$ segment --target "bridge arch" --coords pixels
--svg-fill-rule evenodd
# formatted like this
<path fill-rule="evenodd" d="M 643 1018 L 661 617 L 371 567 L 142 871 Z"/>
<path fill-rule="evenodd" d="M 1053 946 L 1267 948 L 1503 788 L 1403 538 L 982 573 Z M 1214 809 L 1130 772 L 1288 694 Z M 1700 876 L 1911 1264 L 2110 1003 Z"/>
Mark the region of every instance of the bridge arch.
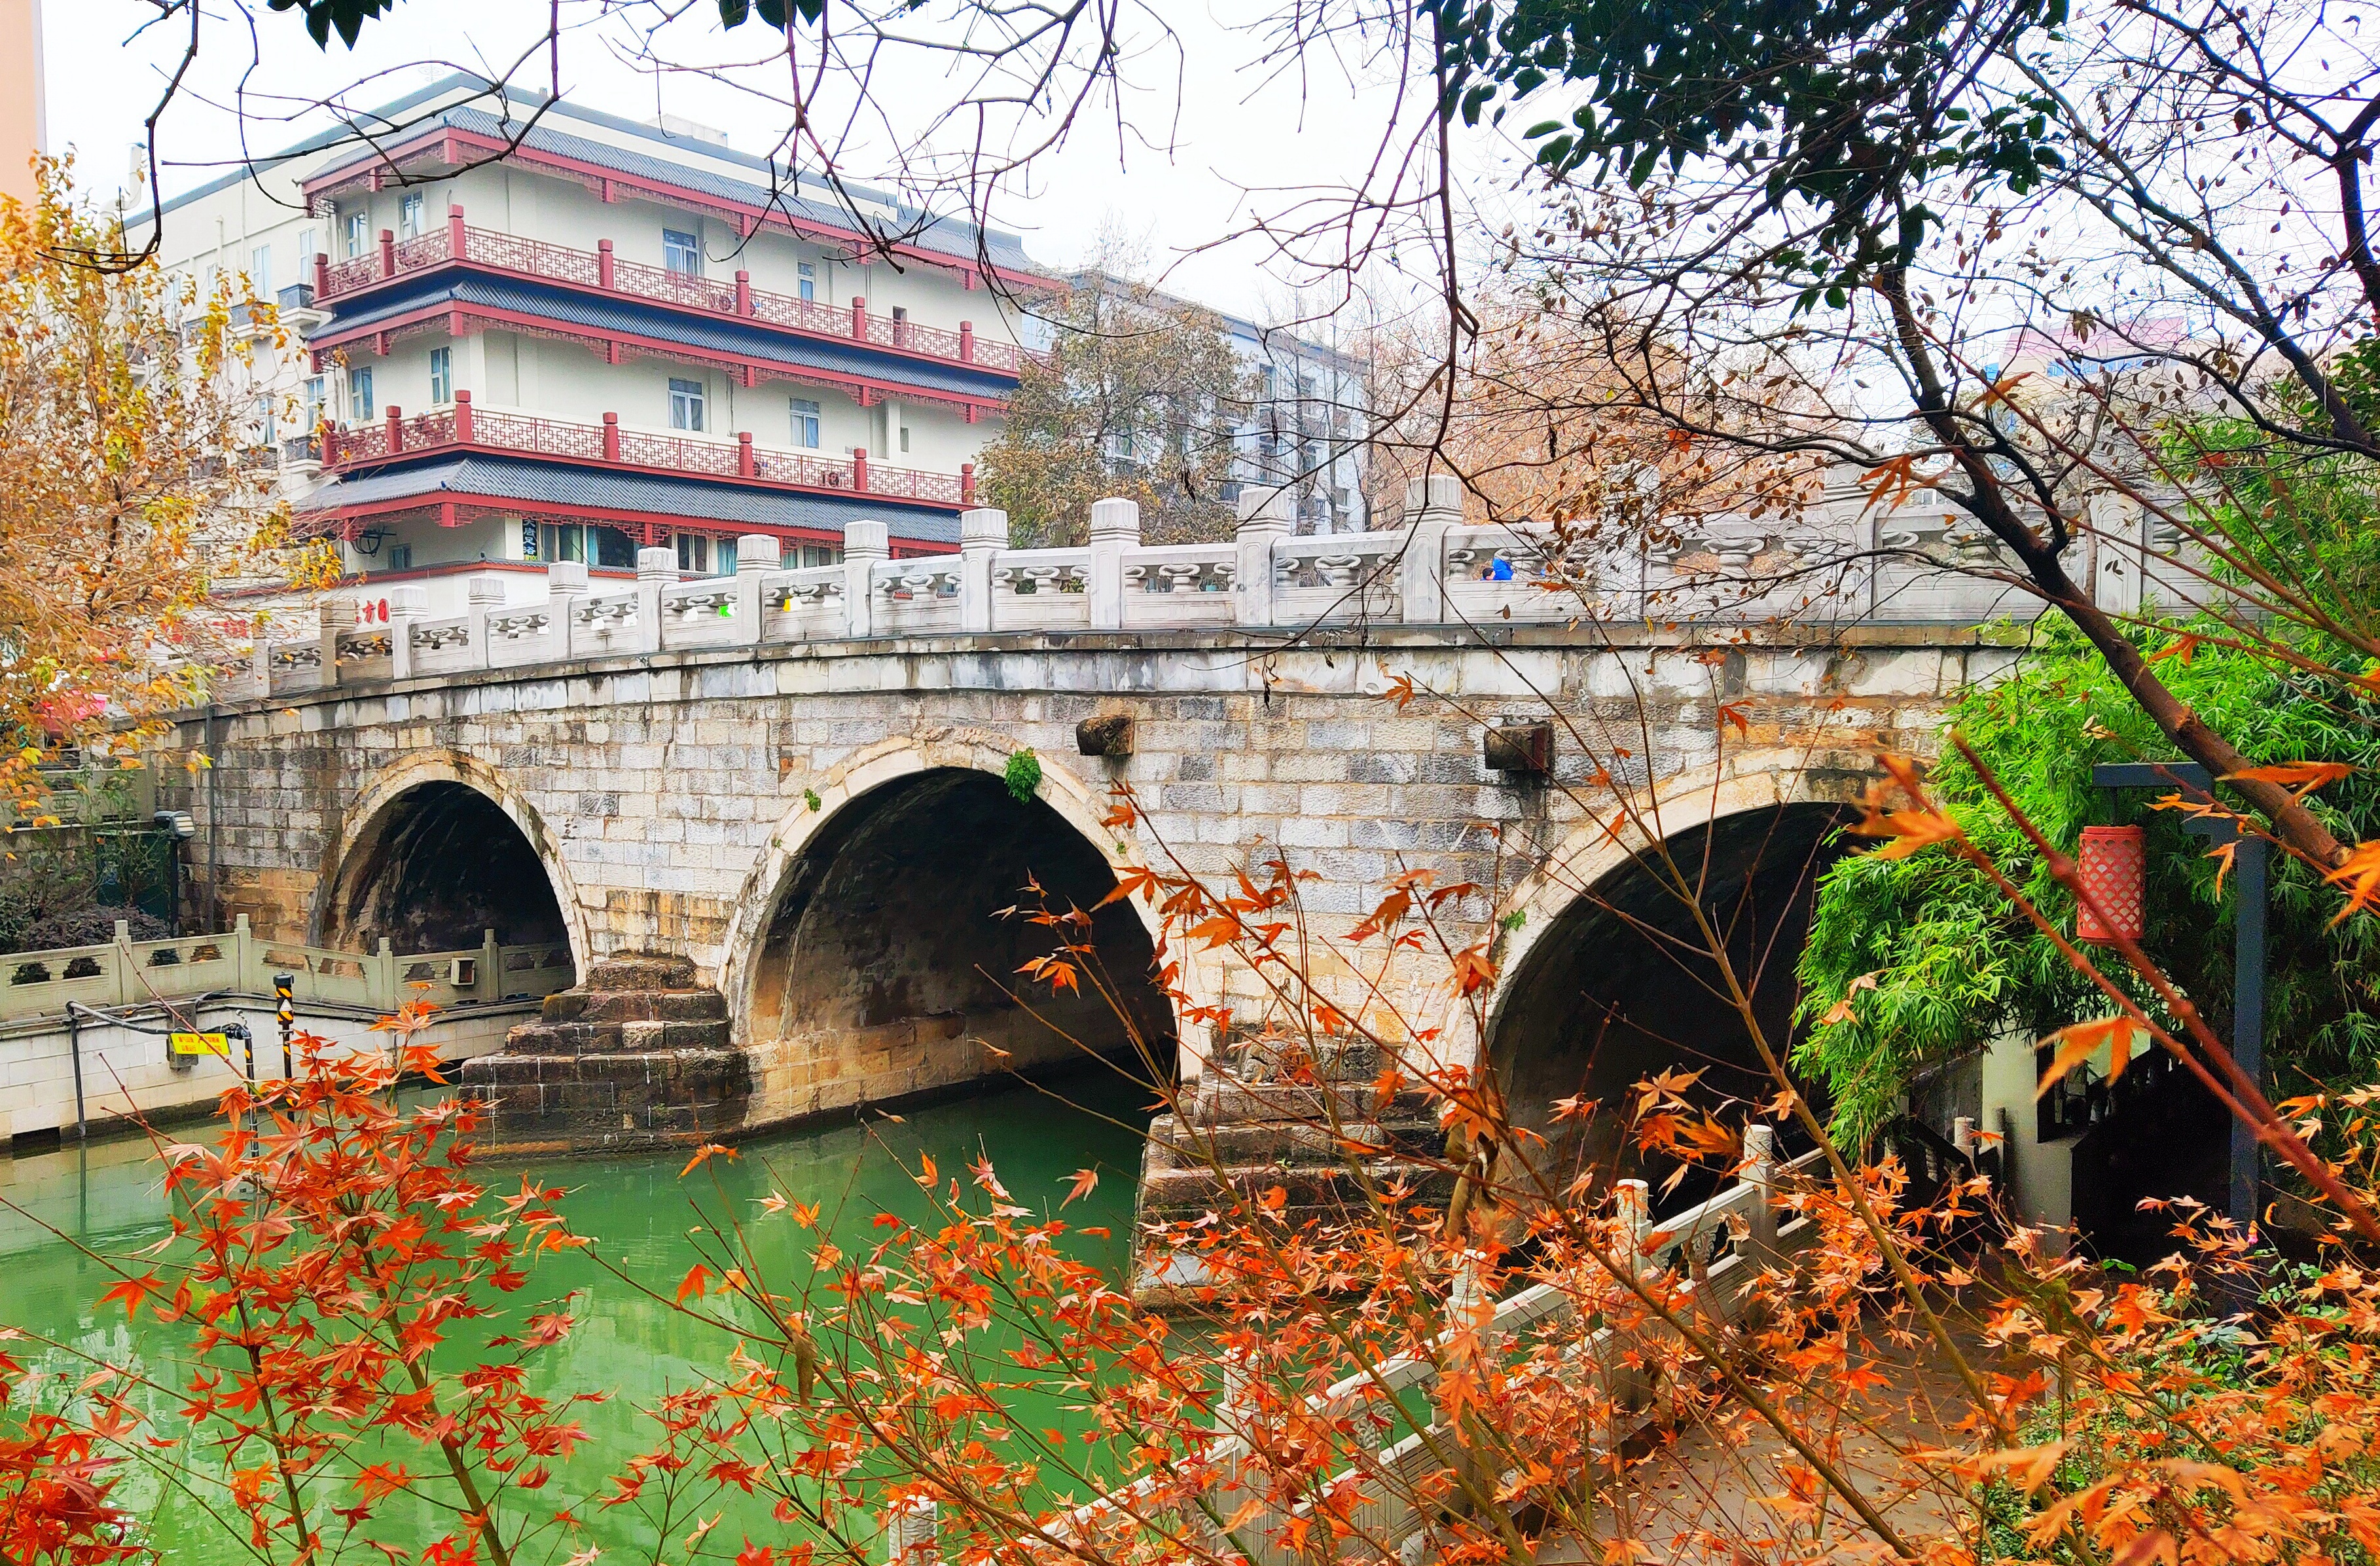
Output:
<path fill-rule="evenodd" d="M 437 750 L 409 754 L 373 775 L 345 816 L 310 914 L 310 939 L 327 947 L 369 947 L 386 935 L 400 952 L 475 948 L 489 927 L 506 943 L 567 942 L 576 971 L 584 973 L 592 954 L 577 892 L 554 839 L 538 811 L 491 766 L 460 752 Z"/>
<path fill-rule="evenodd" d="M 1719 968 L 1703 950 L 1692 915 L 1642 857 L 1596 826 L 1582 827 L 1506 902 L 1499 981 L 1472 1058 L 1493 1065 L 1516 1121 L 1548 1138 L 1534 1159 L 1557 1184 L 1589 1168 L 1603 1180 L 1645 1173 L 1658 1186 L 1671 1166 L 1639 1154 L 1624 1118 L 1633 1085 L 1664 1070 L 1701 1071 L 1694 1095 L 1707 1102 L 1765 1097 L 1775 1090 L 1741 1018 L 1721 992 Z M 1817 874 L 1844 850 L 1834 832 L 1850 815 L 1847 806 L 1811 788 L 1805 755 L 1744 756 L 1668 783 L 1647 816 L 1673 859 L 1691 875 L 1704 866 L 1703 908 L 1727 938 L 1730 965 L 1750 985 L 1763 1033 L 1781 1050 L 1791 1038 L 1798 965 Z M 1597 1101 L 1607 1112 L 1556 1123 L 1553 1101 L 1572 1096 Z M 1678 1199 L 1694 1200 L 1691 1178 Z"/>
<path fill-rule="evenodd" d="M 1051 906 L 1091 908 L 1113 890 L 1131 856 L 1089 786 L 1053 759 L 1041 756 L 1042 782 L 1030 802 L 1014 799 L 1003 782 L 1014 741 L 964 730 L 884 741 L 849 759 L 789 807 L 732 908 L 722 947 L 722 981 L 738 1039 L 753 1051 L 771 1097 L 795 1112 L 879 1099 L 1079 1055 L 1079 1047 L 1050 1032 L 1052 1021 L 1097 1050 L 1123 1050 L 1129 1036 L 1096 997 L 1058 996 L 1014 971 L 1019 962 L 1051 949 L 1052 931 L 996 912 L 1018 904 L 1028 874 L 1048 891 Z M 1176 1069 L 1177 1021 L 1149 971 L 1159 928 L 1154 909 L 1131 897 L 1099 911 L 1095 934 L 1108 975 L 1129 993 L 1141 1033 L 1167 1069 Z M 1032 1001 L 1038 1019 L 1001 994 L 1002 985 Z"/>

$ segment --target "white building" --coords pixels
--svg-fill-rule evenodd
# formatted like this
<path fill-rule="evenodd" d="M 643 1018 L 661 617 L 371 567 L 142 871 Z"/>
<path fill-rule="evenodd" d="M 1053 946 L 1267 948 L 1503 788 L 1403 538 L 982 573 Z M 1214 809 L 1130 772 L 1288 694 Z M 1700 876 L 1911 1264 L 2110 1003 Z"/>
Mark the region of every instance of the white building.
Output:
<path fill-rule="evenodd" d="M 977 452 L 996 432 L 1024 358 L 994 284 L 1042 283 L 1014 237 L 940 220 L 861 190 L 857 199 L 890 243 L 863 235 L 819 187 L 696 126 L 640 124 L 561 101 L 524 127 L 542 100 L 509 89 L 509 121 L 491 107 L 484 83 L 458 76 L 393 103 L 349 126 L 164 203 L 164 261 L 202 281 L 245 275 L 255 297 L 275 301 L 291 340 L 260 383 L 258 439 L 274 453 L 302 524 L 340 541 L 346 568 L 374 584 L 421 583 L 431 614 L 461 613 L 472 578 L 504 578 L 512 598 L 536 596 L 546 561 L 583 559 L 595 573 L 632 573 L 638 547 L 669 545 L 691 574 L 730 570 L 737 535 L 775 534 L 789 561 L 828 562 L 854 516 L 887 520 L 896 556 L 954 550 Z"/>

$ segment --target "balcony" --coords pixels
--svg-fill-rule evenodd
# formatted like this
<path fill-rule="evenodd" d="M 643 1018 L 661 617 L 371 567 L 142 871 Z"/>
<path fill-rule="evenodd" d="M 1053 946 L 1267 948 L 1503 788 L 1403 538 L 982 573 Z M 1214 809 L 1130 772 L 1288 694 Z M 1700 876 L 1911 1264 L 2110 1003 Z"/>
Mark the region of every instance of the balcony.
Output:
<path fill-rule="evenodd" d="M 1020 374 L 1027 355 L 1011 344 L 978 340 L 968 322 L 953 332 L 869 313 L 861 298 L 843 308 L 751 288 L 746 272 L 725 282 L 616 260 L 608 239 L 591 252 L 465 225 L 459 209 L 453 209 L 445 228 L 400 241 L 383 229 L 377 252 L 334 263 L 319 255 L 315 258 L 314 301 L 318 306 L 358 294 L 383 283 L 449 265 L 465 264 L 513 276 L 583 288 L 677 310 L 747 320 L 812 336 L 847 340 L 896 353 L 1011 375 Z"/>
<path fill-rule="evenodd" d="M 322 437 L 323 468 L 342 474 L 395 461 L 449 453 L 479 452 L 597 465 L 609 468 L 712 479 L 803 492 L 864 495 L 954 510 L 975 504 L 973 463 L 953 475 L 870 465 L 863 448 L 847 460 L 756 446 L 747 432 L 731 443 L 689 435 L 665 435 L 625 429 L 608 412 L 600 424 L 566 421 L 510 411 L 474 408 L 467 391 L 451 406 L 408 418 L 393 407 L 382 421 L 355 430 L 324 429 Z"/>

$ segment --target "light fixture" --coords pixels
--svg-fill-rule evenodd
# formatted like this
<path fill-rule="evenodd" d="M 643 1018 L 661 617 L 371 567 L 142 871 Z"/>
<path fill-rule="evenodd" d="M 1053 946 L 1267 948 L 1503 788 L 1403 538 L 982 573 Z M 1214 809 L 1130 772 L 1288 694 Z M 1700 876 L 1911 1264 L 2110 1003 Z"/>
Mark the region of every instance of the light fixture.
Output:
<path fill-rule="evenodd" d="M 2120 937 L 2139 941 L 2145 932 L 2145 833 L 2142 826 L 2088 826 L 2082 830 L 2078 870 L 2082 886 L 2103 917 L 2095 916 L 2091 904 L 2078 901 L 2076 936 L 2084 942 L 2109 943 Z"/>

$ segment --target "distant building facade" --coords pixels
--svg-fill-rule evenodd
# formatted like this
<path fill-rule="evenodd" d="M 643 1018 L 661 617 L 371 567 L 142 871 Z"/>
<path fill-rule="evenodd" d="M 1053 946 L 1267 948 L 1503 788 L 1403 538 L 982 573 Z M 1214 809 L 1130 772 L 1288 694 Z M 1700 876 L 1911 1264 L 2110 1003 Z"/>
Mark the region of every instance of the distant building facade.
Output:
<path fill-rule="evenodd" d="M 501 579 L 514 599 L 537 596 L 547 562 L 582 560 L 596 573 L 633 573 L 638 548 L 668 547 L 691 576 L 732 571 L 739 535 L 774 534 L 788 563 L 830 563 L 853 516 L 886 520 L 896 556 L 954 550 L 978 452 L 997 431 L 1026 358 L 997 287 L 1046 284 L 1013 237 L 934 219 L 859 190 L 860 206 L 895 242 L 879 246 L 808 179 L 725 147 L 720 134 L 670 121 L 645 125 L 559 102 L 539 113 L 515 94 L 508 122 L 485 106 L 483 83 L 457 77 L 367 115 L 369 144 L 348 127 L 164 203 L 164 260 L 205 287 L 244 275 L 255 297 L 274 302 L 287 342 L 276 353 L 259 322 L 254 459 L 276 464 L 302 528 L 337 540 L 346 570 L 377 584 L 422 583 L 431 614 L 461 613 L 474 580 Z"/>

